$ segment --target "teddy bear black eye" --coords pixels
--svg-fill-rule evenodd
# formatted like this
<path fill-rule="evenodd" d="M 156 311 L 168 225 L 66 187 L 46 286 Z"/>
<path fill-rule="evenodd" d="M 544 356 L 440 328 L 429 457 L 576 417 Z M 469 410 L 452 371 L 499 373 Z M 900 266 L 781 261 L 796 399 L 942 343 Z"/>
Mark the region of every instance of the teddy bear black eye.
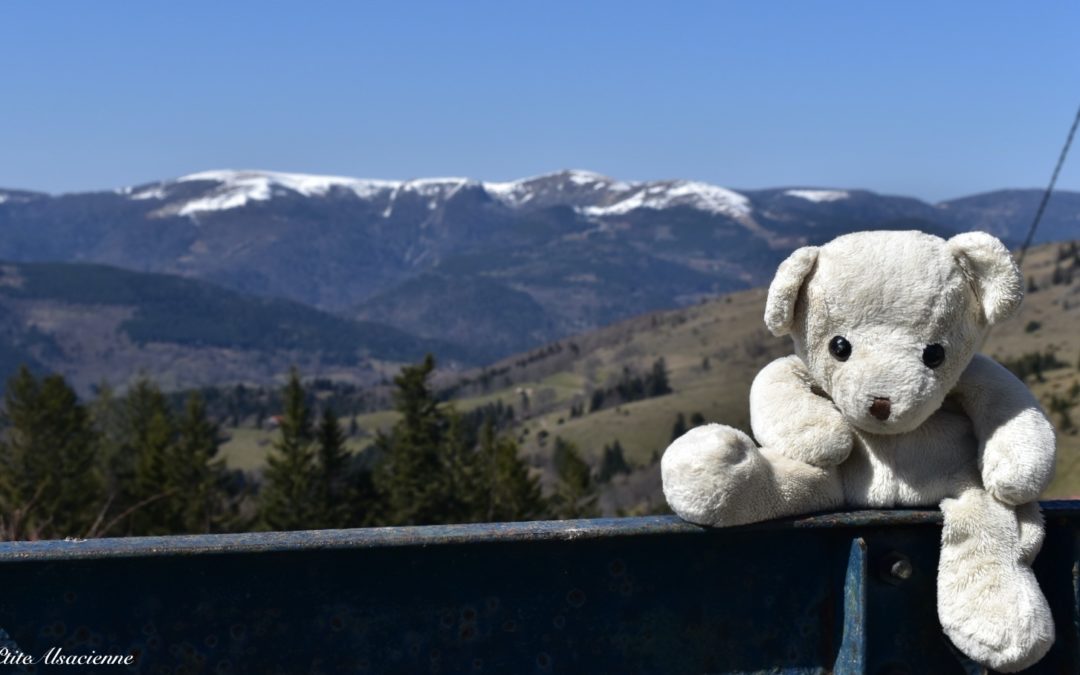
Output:
<path fill-rule="evenodd" d="M 929 368 L 933 369 L 941 365 L 945 358 L 945 350 L 943 346 L 939 344 L 932 344 L 925 347 L 922 358 L 925 365 Z"/>
<path fill-rule="evenodd" d="M 845 361 L 850 357 L 852 350 L 851 344 L 842 336 L 834 336 L 831 340 L 828 346 L 831 354 L 839 361 Z"/>

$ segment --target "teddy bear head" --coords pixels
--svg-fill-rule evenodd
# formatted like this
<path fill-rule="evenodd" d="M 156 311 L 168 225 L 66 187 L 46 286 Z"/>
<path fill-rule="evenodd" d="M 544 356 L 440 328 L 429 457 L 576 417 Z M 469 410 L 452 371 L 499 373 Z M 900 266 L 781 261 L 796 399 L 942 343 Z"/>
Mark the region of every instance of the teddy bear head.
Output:
<path fill-rule="evenodd" d="M 766 325 L 774 335 L 792 334 L 796 354 L 804 361 L 816 386 L 830 398 L 853 427 L 875 434 L 905 433 L 916 428 L 939 408 L 984 340 L 990 326 L 1014 314 L 1023 297 L 1023 278 L 1005 246 L 996 238 L 977 231 L 946 239 L 916 231 L 878 231 L 847 234 L 819 247 L 810 246 L 797 249 L 780 266 L 769 289 L 765 317 Z"/>

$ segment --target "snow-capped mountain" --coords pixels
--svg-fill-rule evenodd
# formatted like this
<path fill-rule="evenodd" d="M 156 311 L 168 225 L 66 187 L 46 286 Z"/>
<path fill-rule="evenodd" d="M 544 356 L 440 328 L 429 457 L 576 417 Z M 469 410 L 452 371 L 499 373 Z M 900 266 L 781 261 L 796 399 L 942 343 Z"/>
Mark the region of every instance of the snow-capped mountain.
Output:
<path fill-rule="evenodd" d="M 245 170 L 219 170 L 191 174 L 173 180 L 116 190 L 131 200 L 153 200 L 161 205 L 150 213 L 157 217 L 199 215 L 236 209 L 277 198 L 300 197 L 349 197 L 378 204 L 384 217 L 390 217 L 398 199 L 417 197 L 426 200 L 431 211 L 462 189 L 482 190 L 491 198 L 512 209 L 572 206 L 588 216 L 600 217 L 623 214 L 645 208 L 660 210 L 676 206 L 683 206 L 736 218 L 748 216 L 752 208 L 747 197 L 729 189 L 700 182 L 680 180 L 637 182 L 618 181 L 588 171 L 570 171 L 507 182 L 480 182 L 462 178 L 432 178 L 398 181 Z M 833 201 L 848 195 L 839 191 L 791 190 L 791 194 L 813 201 Z M 190 190 L 191 184 L 197 184 L 200 189 Z"/>
<path fill-rule="evenodd" d="M 133 200 L 155 200 L 161 203 L 161 207 L 152 212 L 153 216 L 195 216 L 245 207 L 255 202 L 264 202 L 276 198 L 296 196 L 315 198 L 351 196 L 361 200 L 388 202 L 387 207 L 392 209 L 392 203 L 402 191 L 430 198 L 432 209 L 437 200 L 444 199 L 469 181 L 465 179 L 428 179 L 413 181 L 368 180 L 343 177 L 261 171 L 220 170 L 191 174 L 169 181 L 132 188 L 123 188 L 118 191 Z M 193 192 L 188 184 L 197 184 L 201 189 Z"/>
<path fill-rule="evenodd" d="M 765 283 L 780 260 L 793 248 L 857 229 L 920 228 L 943 233 L 982 228 L 1014 241 L 1022 237 L 1039 197 L 1038 190 L 991 193 L 933 205 L 918 200 L 832 186 L 795 186 L 765 190 L 742 190 L 690 180 L 624 181 L 586 171 L 566 171 L 506 182 L 485 182 L 461 178 L 385 180 L 247 170 L 216 170 L 104 192 L 56 195 L 0 189 L 0 260 L 101 262 L 139 271 L 171 273 L 208 280 L 243 292 L 290 299 L 354 317 L 386 322 L 416 334 L 490 349 L 494 357 L 648 310 L 688 303 L 708 294 Z M 1040 228 L 1041 240 L 1062 239 L 1080 230 L 1080 193 L 1057 193 Z"/>

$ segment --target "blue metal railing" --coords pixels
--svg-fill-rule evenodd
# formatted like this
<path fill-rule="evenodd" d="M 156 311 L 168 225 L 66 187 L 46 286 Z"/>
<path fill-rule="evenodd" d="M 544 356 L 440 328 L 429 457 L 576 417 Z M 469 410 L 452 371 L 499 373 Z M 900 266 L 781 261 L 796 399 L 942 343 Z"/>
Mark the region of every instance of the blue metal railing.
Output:
<path fill-rule="evenodd" d="M 50 670 L 39 661 L 52 648 L 67 654 L 122 654 L 135 656 L 132 666 L 68 667 L 62 672 L 371 673 L 798 673 L 937 674 L 982 672 L 955 652 L 941 632 L 935 609 L 935 581 L 941 518 L 932 511 L 866 511 L 823 515 L 724 530 L 708 530 L 668 517 L 305 532 L 0 543 L 0 627 L 7 633 L 7 646 L 37 658 L 36 673 Z M 1050 654 L 1031 673 L 1080 673 L 1078 590 L 1080 503 L 1046 502 L 1047 541 L 1034 568 L 1054 611 L 1059 636 Z"/>

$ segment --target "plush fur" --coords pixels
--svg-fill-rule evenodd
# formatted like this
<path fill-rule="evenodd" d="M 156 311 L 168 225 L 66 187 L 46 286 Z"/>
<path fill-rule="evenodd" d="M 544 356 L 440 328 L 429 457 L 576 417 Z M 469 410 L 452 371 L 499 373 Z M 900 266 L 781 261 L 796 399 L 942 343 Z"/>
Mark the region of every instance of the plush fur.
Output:
<path fill-rule="evenodd" d="M 841 507 L 941 507 L 945 519 L 938 576 L 938 614 L 945 632 L 962 653 L 995 670 L 1013 673 L 1038 661 L 1054 642 L 1054 627 L 1049 608 L 1029 566 L 1043 543 L 1043 524 L 1036 500 L 1052 478 L 1055 455 L 1054 430 L 1027 387 L 999 364 L 977 353 L 991 325 L 1013 315 L 1023 298 L 1022 278 L 1007 249 L 991 235 L 973 231 L 947 240 L 919 232 L 863 232 L 843 236 L 823 246 L 798 248 L 779 268 L 769 290 L 764 321 L 774 335 L 791 335 L 796 353 L 767 365 L 754 380 L 750 394 L 752 430 L 761 448 L 743 432 L 717 424 L 696 427 L 672 443 L 662 458 L 663 492 L 674 511 L 686 520 L 710 526 L 729 526 Z M 944 360 L 933 368 L 923 360 L 929 344 L 944 347 Z M 846 338 L 851 354 L 839 359 L 828 347 L 835 336 Z"/>

